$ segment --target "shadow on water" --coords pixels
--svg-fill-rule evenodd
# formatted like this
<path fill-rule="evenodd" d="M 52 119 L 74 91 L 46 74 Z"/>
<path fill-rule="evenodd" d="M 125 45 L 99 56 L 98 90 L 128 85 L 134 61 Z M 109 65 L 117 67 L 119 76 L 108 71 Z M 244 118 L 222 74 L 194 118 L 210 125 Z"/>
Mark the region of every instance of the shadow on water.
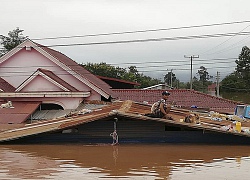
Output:
<path fill-rule="evenodd" d="M 116 146 L 106 145 L 8 145 L 4 146 L 0 146 L 0 163 L 1 167 L 0 175 L 0 179 L 54 179 L 81 179 L 84 175 L 84 179 L 101 178 L 121 178 L 162 179 L 177 179 L 190 172 L 186 171 L 181 174 L 176 175 L 177 171 L 180 173 L 182 168 L 189 168 L 193 166 L 207 166 L 210 164 L 213 168 L 213 163 L 231 160 L 235 162 L 245 157 L 249 162 L 250 152 L 250 146 L 222 146 L 200 145 L 120 145 Z"/>

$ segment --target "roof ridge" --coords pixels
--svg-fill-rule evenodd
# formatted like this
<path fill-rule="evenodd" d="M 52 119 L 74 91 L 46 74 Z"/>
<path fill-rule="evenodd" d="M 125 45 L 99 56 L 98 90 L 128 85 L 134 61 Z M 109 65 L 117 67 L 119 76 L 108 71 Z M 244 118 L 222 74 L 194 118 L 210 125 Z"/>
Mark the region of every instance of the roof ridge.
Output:
<path fill-rule="evenodd" d="M 64 54 L 56 50 L 50 48 L 46 46 L 41 45 L 37 43 L 36 44 L 40 47 L 47 53 L 69 68 L 73 70 L 73 71 L 84 79 L 86 79 L 91 85 L 93 89 L 99 91 L 100 88 L 101 92 L 100 94 L 104 96 L 104 97 L 108 95 L 109 96 L 113 96 L 115 95 L 108 84 L 100 79 L 80 65 L 75 61 Z M 95 87 L 97 88 L 99 89 L 95 89 Z"/>
<path fill-rule="evenodd" d="M 57 76 L 54 72 L 46 69 L 40 68 L 38 68 L 37 71 L 39 71 L 45 74 L 49 77 L 53 79 L 55 81 L 63 86 L 68 89 L 68 87 L 70 91 L 79 91 L 74 87 L 72 86 L 61 78 Z M 55 77 L 53 77 L 49 74 L 46 72 L 52 73 L 52 75 L 56 77 L 56 78 L 53 78 Z M 64 83 L 62 83 L 58 82 L 58 80 L 56 79 L 57 78 Z M 66 85 L 68 86 L 65 86 Z"/>

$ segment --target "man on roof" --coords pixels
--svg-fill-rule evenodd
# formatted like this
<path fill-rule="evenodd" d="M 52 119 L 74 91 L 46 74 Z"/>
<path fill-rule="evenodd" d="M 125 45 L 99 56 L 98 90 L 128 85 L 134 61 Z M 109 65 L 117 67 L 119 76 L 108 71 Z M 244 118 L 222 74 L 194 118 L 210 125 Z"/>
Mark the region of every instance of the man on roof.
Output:
<path fill-rule="evenodd" d="M 164 118 L 172 120 L 172 117 L 167 114 L 169 113 L 171 109 L 171 105 L 169 104 L 167 104 L 167 100 L 170 95 L 171 94 L 167 91 L 163 91 L 165 92 L 162 92 L 162 99 L 152 105 L 151 112 L 151 117 L 162 118 Z"/>

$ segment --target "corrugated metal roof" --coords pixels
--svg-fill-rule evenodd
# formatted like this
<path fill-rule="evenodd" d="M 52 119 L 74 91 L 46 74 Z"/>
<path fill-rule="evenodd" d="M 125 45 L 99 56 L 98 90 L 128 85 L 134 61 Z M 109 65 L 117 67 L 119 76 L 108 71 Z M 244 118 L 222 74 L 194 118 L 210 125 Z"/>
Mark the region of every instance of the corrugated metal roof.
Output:
<path fill-rule="evenodd" d="M 18 124 L 23 122 L 28 118 L 30 114 L 0 114 L 0 123 L 3 124 Z"/>
<path fill-rule="evenodd" d="M 0 124 L 15 124 L 22 123 L 37 109 L 41 102 L 12 102 L 13 108 L 0 108 Z"/>
<path fill-rule="evenodd" d="M 47 120 L 30 124 L 26 124 L 26 126 L 21 128 L 18 128 L 1 132 L 0 133 L 0 141 L 6 141 L 16 139 L 18 138 L 36 134 L 52 131 L 54 131 L 70 127 L 89 122 L 111 116 L 113 115 L 109 113 L 114 109 L 115 109 L 119 108 L 121 104 L 119 103 L 115 103 L 115 104 L 108 106 L 103 107 L 102 110 L 94 111 L 93 112 L 86 115 L 78 115 L 67 118 L 60 118 L 53 120 Z"/>
<path fill-rule="evenodd" d="M 54 119 L 60 117 L 64 117 L 71 112 L 70 108 L 69 110 L 46 110 L 36 111 L 32 116 L 32 120 L 39 120 Z"/>
<path fill-rule="evenodd" d="M 59 118 L 64 117 L 68 115 L 72 112 L 75 112 L 83 110 L 81 109 L 94 110 L 101 110 L 102 107 L 107 106 L 103 104 L 80 104 L 78 108 L 76 109 L 57 110 L 45 110 L 37 111 L 33 114 L 32 115 L 32 119 L 30 120 L 47 120 Z"/>

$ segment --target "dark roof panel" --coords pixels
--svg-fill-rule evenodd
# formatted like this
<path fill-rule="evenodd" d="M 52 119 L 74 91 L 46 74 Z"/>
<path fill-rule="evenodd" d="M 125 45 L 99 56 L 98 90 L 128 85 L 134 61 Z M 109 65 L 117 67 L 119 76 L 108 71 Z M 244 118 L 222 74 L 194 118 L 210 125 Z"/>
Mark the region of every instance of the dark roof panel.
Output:
<path fill-rule="evenodd" d="M 15 88 L 3 79 L 0 77 L 0 93 L 1 91 L 6 92 L 14 92 L 15 90 Z"/>
<path fill-rule="evenodd" d="M 128 84 L 139 86 L 142 85 L 140 83 L 128 81 L 120 79 L 107 77 L 97 75 L 95 76 L 103 80 L 110 80 L 115 82 L 119 82 L 123 83 Z"/>
<path fill-rule="evenodd" d="M 23 123 L 38 107 L 41 103 L 42 102 L 12 102 L 13 108 L 0 108 L 0 124 L 16 124 Z M 3 104 L 3 102 L 0 102 L 0 104 Z"/>

